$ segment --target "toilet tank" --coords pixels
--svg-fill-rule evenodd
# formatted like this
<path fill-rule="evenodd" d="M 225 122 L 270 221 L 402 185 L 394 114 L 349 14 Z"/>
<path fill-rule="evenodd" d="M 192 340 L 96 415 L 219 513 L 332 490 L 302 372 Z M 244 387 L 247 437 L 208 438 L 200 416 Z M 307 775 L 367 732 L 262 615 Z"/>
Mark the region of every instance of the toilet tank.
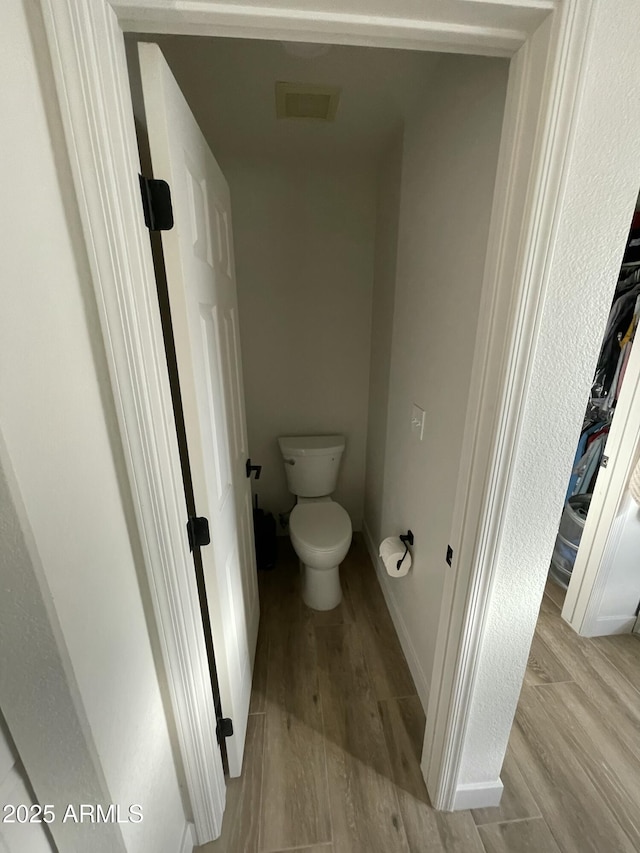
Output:
<path fill-rule="evenodd" d="M 340 463 L 345 446 L 344 436 L 338 435 L 319 436 L 280 437 L 278 441 L 284 462 L 289 492 L 301 497 L 315 497 L 328 496 L 335 491 Z"/>

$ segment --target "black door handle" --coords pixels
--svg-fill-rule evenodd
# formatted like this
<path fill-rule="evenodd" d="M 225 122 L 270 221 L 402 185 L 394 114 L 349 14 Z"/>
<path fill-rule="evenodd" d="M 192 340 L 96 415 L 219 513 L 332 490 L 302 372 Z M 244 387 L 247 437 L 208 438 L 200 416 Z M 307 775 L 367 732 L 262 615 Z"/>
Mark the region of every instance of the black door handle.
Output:
<path fill-rule="evenodd" d="M 252 472 L 255 472 L 255 478 L 257 481 L 260 477 L 262 469 L 262 465 L 252 465 L 249 457 L 246 462 L 246 474 L 247 478 L 251 477 Z"/>

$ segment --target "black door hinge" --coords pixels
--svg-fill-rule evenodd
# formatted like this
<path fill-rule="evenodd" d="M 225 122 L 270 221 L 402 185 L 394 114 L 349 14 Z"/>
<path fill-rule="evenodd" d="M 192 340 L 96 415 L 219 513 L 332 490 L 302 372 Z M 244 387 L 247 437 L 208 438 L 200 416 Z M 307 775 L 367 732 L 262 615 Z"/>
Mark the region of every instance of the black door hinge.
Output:
<path fill-rule="evenodd" d="M 165 180 L 152 179 L 139 175 L 145 224 L 150 231 L 172 230 L 174 223 L 170 187 Z"/>
<path fill-rule="evenodd" d="M 223 739 L 233 736 L 233 724 L 231 718 L 219 718 L 216 728 L 216 735 L 218 743 Z"/>
<path fill-rule="evenodd" d="M 187 526 L 188 538 L 191 552 L 197 547 L 202 547 L 210 544 L 210 536 L 208 519 L 205 517 L 197 517 L 193 516 L 188 519 Z"/>

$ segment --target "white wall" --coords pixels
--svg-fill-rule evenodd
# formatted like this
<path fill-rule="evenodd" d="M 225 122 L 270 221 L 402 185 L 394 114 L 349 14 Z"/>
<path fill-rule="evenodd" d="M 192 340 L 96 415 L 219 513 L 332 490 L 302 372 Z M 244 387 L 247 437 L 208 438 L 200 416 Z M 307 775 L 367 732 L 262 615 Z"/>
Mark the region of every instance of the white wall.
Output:
<path fill-rule="evenodd" d="M 635 0 L 597 0 L 583 60 L 583 75 L 574 133 L 562 177 L 553 256 L 547 259 L 542 303 L 537 309 L 535 345 L 529 366 L 526 403 L 519 419 L 517 452 L 512 460 L 508 500 L 501 512 L 500 546 L 495 558 L 491 600 L 485 618 L 482 645 L 465 739 L 460 779 L 470 786 L 493 782 L 505 750 L 521 686 L 579 431 L 638 190 L 638 139 L 640 135 L 640 106 L 635 94 L 640 73 L 640 21 Z"/>
<path fill-rule="evenodd" d="M 1 713 L 0 714 L 0 801 L 3 807 L 3 817 L 9 817 L 12 822 L 3 821 L 0 825 L 0 848 L 3 853 L 55 853 L 46 823 L 19 823 L 14 812 L 5 812 L 6 805 L 17 806 L 21 804 L 28 806 L 34 804 L 34 797 L 23 767 L 18 757 Z"/>
<path fill-rule="evenodd" d="M 50 107 L 55 101 L 37 5 L 13 0 L 3 8 L 2 95 L 3 132 L 2 147 L 5 179 L 0 225 L 3 234 L 2 277 L 3 296 L 0 317 L 0 426 L 56 614 L 112 802 L 144 805 L 144 822 L 122 828 L 128 851 L 178 851 L 186 824 L 143 604 L 139 555 L 97 317 L 86 257 L 81 253 L 77 213 L 70 202 L 68 166 L 53 152 L 62 150 L 60 120 Z M 55 740 L 57 710 L 51 683 L 51 705 L 40 708 L 40 726 Z M 73 752 L 58 767 L 60 786 L 75 772 Z M 43 672 L 32 672 L 32 679 L 53 677 L 42 660 Z M 56 791 L 35 790 L 43 802 Z M 5 679 L 2 690 L 12 689 Z"/>
<path fill-rule="evenodd" d="M 379 206 L 379 224 L 390 251 L 377 255 L 375 326 L 386 330 L 393 323 L 384 454 L 379 448 L 384 431 L 385 363 L 375 353 L 372 359 L 366 526 L 374 549 L 382 538 L 412 529 L 415 537 L 413 568 L 404 579 L 381 578 L 423 700 L 430 684 L 444 577 L 449 568 L 445 561 L 453 510 L 469 386 L 508 71 L 506 60 L 448 56 L 442 58 L 430 85 L 423 93 L 405 124 L 394 301 L 391 295 L 394 284 L 392 269 L 395 185 L 384 169 Z M 424 437 L 421 443 L 410 429 L 413 403 L 426 410 Z M 380 477 L 384 464 L 384 488 L 380 492 Z"/>
<path fill-rule="evenodd" d="M 261 479 L 253 484 L 262 506 L 276 513 L 289 509 L 294 499 L 287 489 L 283 463 L 276 443 L 279 435 L 338 433 L 346 435 L 347 444 L 335 498 L 347 508 L 356 531 L 361 527 L 364 482 L 375 215 L 375 176 L 352 166 L 327 167 L 308 162 L 286 164 L 242 160 L 223 164 L 231 192 L 249 450 L 253 461 L 264 466 Z"/>

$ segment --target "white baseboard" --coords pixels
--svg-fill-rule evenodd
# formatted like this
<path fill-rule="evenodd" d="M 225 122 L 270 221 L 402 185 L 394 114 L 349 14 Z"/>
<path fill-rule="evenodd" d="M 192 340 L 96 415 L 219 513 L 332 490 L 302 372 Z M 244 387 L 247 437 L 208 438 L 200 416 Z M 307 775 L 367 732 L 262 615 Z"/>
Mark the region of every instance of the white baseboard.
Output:
<path fill-rule="evenodd" d="M 463 784 L 459 785 L 454 796 L 453 810 L 457 811 L 498 806 L 502 797 L 503 789 L 503 784 L 499 778 L 494 782 L 477 783 Z"/>
<path fill-rule="evenodd" d="M 193 823 L 187 822 L 184 829 L 183 836 L 180 848 L 180 853 L 191 853 L 196 845 L 195 828 Z"/>
<path fill-rule="evenodd" d="M 592 623 L 588 631 L 583 634 L 583 636 L 592 637 L 616 635 L 632 633 L 636 620 L 635 616 L 622 616 L 618 617 L 605 617 L 597 619 Z"/>
<path fill-rule="evenodd" d="M 372 562 L 374 566 L 389 611 L 412 676 L 419 697 L 426 714 L 429 698 L 429 686 L 405 622 L 399 607 L 390 589 L 391 583 L 402 583 L 401 579 L 389 580 L 383 564 L 378 555 L 378 549 L 372 538 L 366 522 L 362 522 L 362 529 L 363 537 Z"/>

